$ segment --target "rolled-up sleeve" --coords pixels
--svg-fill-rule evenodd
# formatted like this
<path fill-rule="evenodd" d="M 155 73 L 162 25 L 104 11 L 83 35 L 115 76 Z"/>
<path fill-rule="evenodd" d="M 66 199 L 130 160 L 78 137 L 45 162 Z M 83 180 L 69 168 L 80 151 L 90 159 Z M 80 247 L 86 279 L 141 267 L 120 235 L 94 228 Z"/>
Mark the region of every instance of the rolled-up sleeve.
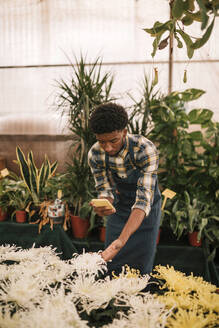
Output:
<path fill-rule="evenodd" d="M 147 140 L 147 141 L 141 144 L 137 153 L 136 154 L 136 164 L 140 169 L 141 173 L 137 183 L 136 199 L 135 203 L 132 208 L 137 208 L 142 209 L 145 213 L 147 217 L 150 212 L 154 197 L 154 193 L 157 176 L 157 172 L 159 163 L 159 155 L 157 150 L 155 146 L 151 141 Z"/>

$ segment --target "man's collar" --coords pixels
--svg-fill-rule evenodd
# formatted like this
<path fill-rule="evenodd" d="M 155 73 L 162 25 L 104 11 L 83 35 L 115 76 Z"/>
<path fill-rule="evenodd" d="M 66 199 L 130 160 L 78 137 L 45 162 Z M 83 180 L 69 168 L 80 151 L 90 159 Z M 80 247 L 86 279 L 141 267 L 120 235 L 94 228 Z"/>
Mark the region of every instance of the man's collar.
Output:
<path fill-rule="evenodd" d="M 129 146 L 129 140 L 128 135 L 126 135 L 124 144 L 123 145 L 121 149 L 117 155 L 118 156 L 124 159 L 128 152 Z"/>

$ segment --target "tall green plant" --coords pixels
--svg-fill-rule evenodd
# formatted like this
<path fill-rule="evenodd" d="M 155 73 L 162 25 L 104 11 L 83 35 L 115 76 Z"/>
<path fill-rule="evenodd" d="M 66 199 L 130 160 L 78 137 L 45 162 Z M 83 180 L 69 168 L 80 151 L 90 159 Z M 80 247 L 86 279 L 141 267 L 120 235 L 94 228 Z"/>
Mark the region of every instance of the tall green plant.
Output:
<path fill-rule="evenodd" d="M 138 114 L 142 119 L 141 121 L 138 116 L 138 122 L 134 126 L 133 122 L 129 123 L 129 129 L 137 133 L 145 131 L 144 135 L 154 142 L 157 146 L 160 155 L 159 174 L 159 182 L 162 189 L 169 188 L 177 193 L 176 199 L 170 203 L 164 214 L 164 224 L 171 227 L 174 232 L 179 239 L 183 232 L 193 230 L 193 224 L 199 227 L 200 233 L 213 245 L 214 250 L 218 247 L 219 243 L 218 235 L 214 230 L 218 223 L 218 212 L 219 184 L 219 123 L 212 120 L 213 112 L 206 108 L 187 110 L 187 103 L 199 98 L 203 95 L 204 91 L 197 89 L 190 89 L 180 92 L 175 91 L 167 95 L 155 92 L 153 82 L 149 83 L 149 79 L 144 79 L 145 87 L 142 98 L 144 100 L 139 103 L 145 105 L 136 107 L 136 101 L 133 106 L 133 113 Z M 151 129 L 144 129 L 145 125 L 138 124 L 143 122 L 143 117 L 150 117 L 150 125 Z M 135 119 L 135 115 L 130 115 L 131 120 Z M 144 107 L 148 114 L 144 116 Z M 191 201 L 187 199 L 185 195 L 189 195 Z M 197 124 L 201 127 L 197 131 Z M 194 124 L 196 129 L 191 129 Z"/>
<path fill-rule="evenodd" d="M 156 100 L 159 96 L 159 91 L 155 90 L 155 84 L 153 84 L 153 81 L 150 85 L 149 77 L 144 73 L 143 82 L 142 82 L 140 90 L 141 94 L 140 100 L 135 100 L 135 99 L 130 93 L 129 95 L 132 100 L 135 103 L 130 107 L 131 111 L 129 117 L 129 121 L 128 128 L 130 133 L 135 134 L 139 134 L 145 136 L 148 134 L 152 126 L 152 118 L 151 111 L 153 106 L 153 102 L 157 103 L 156 102 Z"/>
<path fill-rule="evenodd" d="M 160 169 L 159 180 L 163 188 L 169 188 L 180 194 L 189 184 L 192 190 L 194 183 L 194 171 L 203 164 L 203 154 L 200 153 L 198 147 L 209 145 L 210 141 L 206 141 L 206 137 L 202 131 L 191 131 L 191 126 L 198 124 L 203 128 L 212 127 L 212 119 L 213 111 L 206 109 L 194 109 L 189 112 L 186 109 L 187 103 L 197 99 L 203 95 L 205 91 L 192 88 L 181 92 L 175 91 L 167 95 L 163 95 L 159 92 L 155 91 L 154 81 L 150 82 L 148 78 L 144 76 L 142 98 L 136 107 L 136 101 L 132 108 L 129 123 L 129 131 L 136 133 L 141 133 L 153 141 L 157 145 L 160 155 Z"/>
<path fill-rule="evenodd" d="M 89 201 L 93 198 L 96 193 L 94 180 L 87 162 L 87 155 L 89 150 L 96 140 L 94 135 L 89 128 L 89 119 L 92 112 L 95 107 L 100 104 L 115 100 L 115 98 L 111 96 L 111 92 L 114 79 L 113 74 L 103 72 L 103 66 L 100 58 L 95 59 L 93 63 L 87 64 L 86 57 L 81 55 L 79 59 L 75 58 L 75 64 L 71 63 L 72 74 L 69 81 L 61 80 L 57 81 L 59 90 L 57 95 L 58 99 L 58 105 L 56 109 L 62 114 L 60 115 L 67 117 L 68 127 L 70 131 L 72 140 L 70 156 L 66 163 L 66 178 L 67 188 L 69 192 L 66 198 L 73 213 L 84 217 L 90 216 L 90 227 L 95 226 L 95 214 L 89 205 Z"/>
<path fill-rule="evenodd" d="M 201 124 L 201 118 L 204 117 L 206 124 L 210 122 L 213 113 L 209 110 L 205 109 L 193 110 L 189 113 L 186 112 L 186 103 L 199 98 L 204 92 L 204 91 L 196 89 L 188 89 L 182 92 L 173 92 L 168 95 L 163 97 L 153 106 L 152 113 L 152 117 L 154 124 L 154 128 L 148 137 L 159 144 L 160 160 L 160 167 L 164 169 L 164 173 L 161 173 L 160 178 L 164 186 L 179 192 L 190 183 L 191 168 L 196 164 L 200 163 L 201 159 L 196 147 L 202 142 L 204 137 L 202 131 L 191 131 L 190 128 L 193 124 Z M 191 121 L 192 113 L 196 113 L 197 117 L 192 123 Z"/>
<path fill-rule="evenodd" d="M 95 141 L 95 137 L 91 132 L 88 124 L 90 116 L 95 106 L 116 99 L 111 96 L 111 91 L 114 79 L 111 74 L 102 72 L 102 62 L 99 57 L 91 64 L 86 64 L 86 58 L 81 55 L 80 59 L 75 58 L 76 64 L 71 63 L 72 75 L 69 82 L 62 79 L 57 82 L 59 90 L 57 96 L 58 101 L 57 110 L 61 112 L 61 115 L 67 116 L 68 126 L 72 135 L 72 146 L 77 153 L 82 157 L 86 154 Z"/>

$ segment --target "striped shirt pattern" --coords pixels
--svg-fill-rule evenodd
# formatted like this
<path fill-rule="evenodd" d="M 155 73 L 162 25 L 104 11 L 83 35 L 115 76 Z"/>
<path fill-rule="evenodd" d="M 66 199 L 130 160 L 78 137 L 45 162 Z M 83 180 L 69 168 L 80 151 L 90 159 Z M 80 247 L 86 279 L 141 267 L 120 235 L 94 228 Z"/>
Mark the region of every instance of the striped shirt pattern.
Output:
<path fill-rule="evenodd" d="M 127 135 L 124 146 L 116 156 L 109 156 L 109 168 L 116 172 L 120 178 L 127 178 L 131 171 L 137 167 L 140 169 L 140 176 L 137 183 L 136 198 L 135 203 L 132 208 L 139 208 L 145 212 L 146 216 L 149 214 L 153 200 L 154 191 L 159 160 L 158 152 L 155 146 L 151 141 L 144 137 L 139 135 Z M 100 147 L 99 142 L 96 142 L 89 151 L 88 156 L 88 162 L 95 180 L 96 187 L 99 197 L 109 197 L 114 198 L 112 191 L 113 186 L 106 172 L 105 151 Z M 129 140 L 132 139 L 134 156 L 135 161 L 133 164 L 129 152 Z"/>

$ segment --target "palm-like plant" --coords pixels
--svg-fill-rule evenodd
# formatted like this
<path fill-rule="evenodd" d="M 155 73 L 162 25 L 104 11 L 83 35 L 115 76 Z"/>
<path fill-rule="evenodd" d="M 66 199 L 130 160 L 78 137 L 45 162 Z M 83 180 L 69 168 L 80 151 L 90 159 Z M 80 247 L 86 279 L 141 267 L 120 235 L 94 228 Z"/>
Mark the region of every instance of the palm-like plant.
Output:
<path fill-rule="evenodd" d="M 83 154 L 86 154 L 95 141 L 95 137 L 91 132 L 88 124 L 90 115 L 95 107 L 100 104 L 114 100 L 115 98 L 111 97 L 111 91 L 114 78 L 110 73 L 102 73 L 102 62 L 99 57 L 92 64 L 86 64 L 86 57 L 81 56 L 79 62 L 75 57 L 76 64 L 71 63 L 70 61 L 73 72 L 72 76 L 69 82 L 63 80 L 57 81 L 59 91 L 57 95 L 58 104 L 55 108 L 60 111 L 62 116 L 67 116 L 68 120 L 68 126 L 72 135 L 72 146 L 83 158 Z"/>
<path fill-rule="evenodd" d="M 131 111 L 129 117 L 128 128 L 131 134 L 139 134 L 145 136 L 147 136 L 151 129 L 153 125 L 152 116 L 152 112 L 153 106 L 157 104 L 160 94 L 155 88 L 155 84 L 149 78 L 146 73 L 144 73 L 143 80 L 141 86 L 141 90 L 142 97 L 137 101 L 130 93 L 129 95 L 134 103 L 130 109 Z"/>
<path fill-rule="evenodd" d="M 89 206 L 89 201 L 94 198 L 95 190 L 94 180 L 87 162 L 87 155 L 89 150 L 96 140 L 94 135 L 89 128 L 89 119 L 92 112 L 97 105 L 115 100 L 111 95 L 111 91 L 114 79 L 111 73 L 106 73 L 102 72 L 102 63 L 99 57 L 90 64 L 86 64 L 86 57 L 81 56 L 78 61 L 75 57 L 76 64 L 71 63 L 72 73 L 69 83 L 62 79 L 58 83 L 58 87 L 59 91 L 57 95 L 58 103 L 56 108 L 61 114 L 67 118 L 72 141 L 71 146 L 71 154 L 67 163 L 67 170 L 66 183 L 68 192 L 66 196 L 70 208 L 73 214 L 84 218 L 89 217 L 92 222 L 90 226 L 94 226 L 95 215 L 92 211 L 92 207 Z"/>

